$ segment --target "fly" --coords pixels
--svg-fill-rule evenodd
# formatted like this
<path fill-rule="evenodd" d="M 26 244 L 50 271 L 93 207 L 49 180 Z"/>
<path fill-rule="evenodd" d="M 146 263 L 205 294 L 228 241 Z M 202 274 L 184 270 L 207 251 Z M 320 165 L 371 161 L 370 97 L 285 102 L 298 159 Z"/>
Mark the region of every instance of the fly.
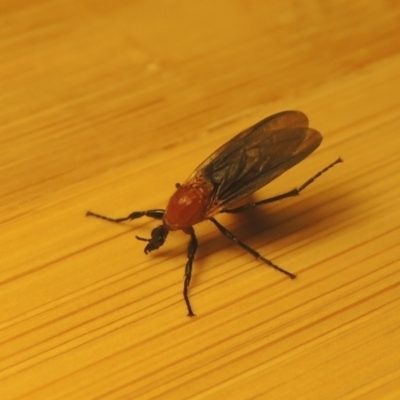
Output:
<path fill-rule="evenodd" d="M 198 241 L 193 226 L 205 220 L 211 220 L 223 235 L 233 241 L 259 260 L 293 279 L 296 275 L 281 268 L 238 239 L 213 217 L 220 213 L 239 213 L 261 205 L 298 195 L 317 178 L 342 160 L 339 158 L 313 176 L 299 187 L 274 197 L 236 207 L 237 202 L 261 188 L 310 155 L 321 144 L 322 136 L 318 131 L 308 127 L 309 123 L 306 115 L 298 111 L 284 111 L 268 117 L 240 133 L 224 144 L 199 165 L 184 183 L 176 185 L 176 190 L 168 202 L 166 209 L 153 209 L 145 211 L 135 211 L 123 218 L 111 218 L 88 211 L 86 215 L 96 217 L 117 223 L 146 216 L 161 221 L 161 224 L 152 230 L 150 238 L 135 237 L 139 240 L 147 242 L 144 250 L 146 254 L 161 247 L 164 243 L 170 231 L 181 230 L 190 236 L 187 253 L 188 259 L 185 267 L 183 291 L 183 296 L 189 316 L 195 316 L 190 303 L 188 290 L 192 275 L 193 263 L 198 245 Z"/>

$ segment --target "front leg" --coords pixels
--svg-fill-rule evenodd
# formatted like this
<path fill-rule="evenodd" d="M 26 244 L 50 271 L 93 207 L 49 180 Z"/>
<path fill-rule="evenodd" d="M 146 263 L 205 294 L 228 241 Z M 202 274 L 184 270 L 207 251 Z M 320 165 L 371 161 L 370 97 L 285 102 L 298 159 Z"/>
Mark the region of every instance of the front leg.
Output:
<path fill-rule="evenodd" d="M 112 218 L 102 215 L 89 211 L 87 211 L 86 216 L 92 216 L 112 222 L 117 223 L 124 222 L 124 221 L 136 219 L 145 216 L 156 219 L 161 220 L 165 214 L 165 210 L 161 209 L 151 209 L 153 210 L 141 211 L 137 211 L 133 212 L 127 216 L 126 217 L 118 218 Z"/>
<path fill-rule="evenodd" d="M 189 243 L 187 251 L 188 259 L 185 269 L 184 282 L 183 295 L 187 308 L 188 312 L 188 316 L 195 316 L 191 306 L 188 294 L 188 288 L 190 283 L 192 272 L 192 268 L 195 255 L 198 246 L 198 242 L 195 233 L 194 229 L 192 227 L 186 233 L 190 234 L 191 237 Z"/>

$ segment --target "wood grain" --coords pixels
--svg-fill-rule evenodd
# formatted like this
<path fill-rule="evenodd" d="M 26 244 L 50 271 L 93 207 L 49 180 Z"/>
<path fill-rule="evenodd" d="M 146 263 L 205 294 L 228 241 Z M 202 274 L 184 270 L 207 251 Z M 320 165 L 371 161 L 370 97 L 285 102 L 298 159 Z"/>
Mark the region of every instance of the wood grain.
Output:
<path fill-rule="evenodd" d="M 2 399 L 331 399 L 395 399 L 400 397 L 400 270 L 400 133 L 400 6 L 397 2 L 279 1 L 90 1 L 4 1 L 0 7 L 0 161 L 1 260 L 0 265 L 0 391 Z M 87 209 L 117 217 L 135 210 L 164 207 L 177 182 L 182 182 L 201 161 L 234 134 L 270 114 L 286 109 L 300 109 L 310 117 L 311 126 L 321 131 L 325 139 L 318 151 L 255 195 L 255 200 L 269 197 L 299 185 L 339 156 L 345 160 L 297 197 L 240 215 L 223 215 L 218 219 L 248 244 L 283 267 L 299 275 L 294 282 L 261 264 L 223 237 L 207 222 L 197 227 L 200 244 L 191 287 L 191 301 L 198 317 L 187 318 L 181 292 L 188 236 L 179 232 L 171 234 L 163 248 L 147 257 L 134 235 L 147 236 L 156 222 L 144 219 L 118 225 L 84 217 Z"/>

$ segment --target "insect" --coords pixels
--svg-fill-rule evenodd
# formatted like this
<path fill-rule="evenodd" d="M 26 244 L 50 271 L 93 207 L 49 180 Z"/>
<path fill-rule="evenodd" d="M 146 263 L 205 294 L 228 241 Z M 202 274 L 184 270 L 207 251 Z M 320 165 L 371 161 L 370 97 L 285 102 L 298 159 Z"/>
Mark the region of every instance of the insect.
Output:
<path fill-rule="evenodd" d="M 183 296 L 189 316 L 195 316 L 189 300 L 188 290 L 192 275 L 193 263 L 198 245 L 198 241 L 193 226 L 205 220 L 213 222 L 221 233 L 233 241 L 259 260 L 293 279 L 295 275 L 281 268 L 238 239 L 213 217 L 219 213 L 239 213 L 261 205 L 298 195 L 317 178 L 342 160 L 339 158 L 316 174 L 299 187 L 274 197 L 234 207 L 238 201 L 258 190 L 307 157 L 321 144 L 322 137 L 319 132 L 308 127 L 308 117 L 300 111 L 284 111 L 268 117 L 240 133 L 219 148 L 197 167 L 183 184 L 176 184 L 176 190 L 168 202 L 166 209 L 153 209 L 145 211 L 135 211 L 123 218 L 111 218 L 88 211 L 86 215 L 96 217 L 117 223 L 140 218 L 144 216 L 159 220 L 161 224 L 152 230 L 150 238 L 135 237 L 139 240 L 147 242 L 144 250 L 146 254 L 161 247 L 165 242 L 170 231 L 181 230 L 190 236 L 187 252 L 187 261 L 184 275 Z"/>

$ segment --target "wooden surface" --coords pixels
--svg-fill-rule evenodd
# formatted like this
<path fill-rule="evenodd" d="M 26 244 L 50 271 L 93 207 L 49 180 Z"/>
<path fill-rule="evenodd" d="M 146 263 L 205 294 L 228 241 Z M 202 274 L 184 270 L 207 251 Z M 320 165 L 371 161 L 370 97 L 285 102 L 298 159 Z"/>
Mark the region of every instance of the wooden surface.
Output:
<path fill-rule="evenodd" d="M 218 1 L 24 1 L 3 0 L 0 9 L 0 152 L 1 156 L 0 373 L 0 399 L 400 399 L 400 182 L 400 3 L 393 1 Z M 188 237 L 183 232 L 172 233 L 163 248 L 147 256 L 134 235 L 147 236 L 158 223 L 147 218 L 119 225 L 85 217 L 86 209 L 121 217 L 135 210 L 164 207 L 177 182 L 183 182 L 198 164 L 234 134 L 270 114 L 285 109 L 300 109 L 309 115 L 311 126 L 323 132 L 324 142 L 312 156 L 253 196 L 257 200 L 292 189 L 339 156 L 345 160 L 297 197 L 237 216 L 222 215 L 219 219 L 240 238 L 283 267 L 299 275 L 294 282 L 260 263 L 220 235 L 210 222 L 196 227 L 200 243 L 190 294 L 197 317 L 188 319 L 181 292 Z"/>

